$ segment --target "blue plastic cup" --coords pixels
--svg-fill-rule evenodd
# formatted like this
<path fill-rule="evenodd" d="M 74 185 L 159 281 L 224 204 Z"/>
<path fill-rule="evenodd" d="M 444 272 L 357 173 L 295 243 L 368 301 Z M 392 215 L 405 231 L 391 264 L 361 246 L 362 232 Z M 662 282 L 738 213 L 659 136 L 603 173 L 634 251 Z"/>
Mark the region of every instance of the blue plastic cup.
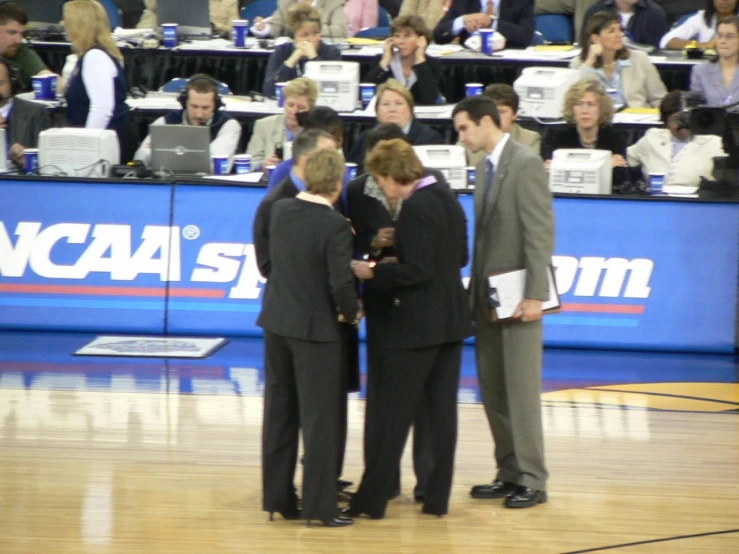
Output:
<path fill-rule="evenodd" d="M 245 174 L 250 173 L 252 169 L 251 160 L 251 155 L 247 154 L 234 155 L 234 168 L 236 174 Z"/>
<path fill-rule="evenodd" d="M 26 174 L 37 174 L 39 169 L 38 162 L 38 154 L 39 150 L 35 148 L 27 148 L 23 150 L 24 164 L 24 170 Z"/>
<path fill-rule="evenodd" d="M 162 24 L 162 45 L 168 48 L 173 48 L 177 46 L 178 42 L 178 24 L 174 23 L 168 23 L 166 24 Z"/>
<path fill-rule="evenodd" d="M 467 176 L 467 186 L 472 189 L 475 185 L 476 181 L 476 168 L 473 166 L 469 166 L 466 168 Z"/>
<path fill-rule="evenodd" d="M 210 157 L 212 158 L 213 175 L 225 175 L 228 173 L 229 165 L 229 156 L 225 155 L 214 155 Z"/>
<path fill-rule="evenodd" d="M 283 90 L 284 86 L 288 83 L 283 82 L 279 82 L 275 84 L 276 97 L 278 103 L 278 107 L 283 107 L 284 105 L 284 101 Z"/>
<path fill-rule="evenodd" d="M 664 182 L 665 178 L 665 174 L 661 173 L 649 173 L 649 193 L 652 195 L 657 195 L 663 193 Z"/>
<path fill-rule="evenodd" d="M 480 83 L 467 83 L 465 86 L 466 96 L 469 97 L 479 95 L 481 95 L 483 91 L 483 85 Z"/>
<path fill-rule="evenodd" d="M 51 83 L 45 74 L 40 76 L 32 76 L 32 84 L 34 92 L 34 99 L 39 100 L 47 100 L 55 98 L 51 94 L 50 89 Z"/>
<path fill-rule="evenodd" d="M 490 56 L 493 52 L 493 37 L 494 33 L 493 29 L 481 29 L 479 30 L 481 41 L 481 52 Z"/>
<path fill-rule="evenodd" d="M 48 87 L 51 99 L 55 99 L 57 95 L 58 76 L 54 74 L 46 76 L 49 82 Z"/>
<path fill-rule="evenodd" d="M 366 109 L 372 100 L 376 93 L 376 83 L 360 83 L 359 87 L 360 91 L 360 98 L 362 109 Z"/>
<path fill-rule="evenodd" d="M 354 180 L 357 176 L 357 163 L 348 162 L 344 165 L 346 166 L 346 171 L 348 174 L 349 180 Z"/>
<path fill-rule="evenodd" d="M 248 20 L 232 20 L 232 33 L 234 45 L 235 47 L 242 48 L 246 46 L 246 39 L 248 32 Z"/>

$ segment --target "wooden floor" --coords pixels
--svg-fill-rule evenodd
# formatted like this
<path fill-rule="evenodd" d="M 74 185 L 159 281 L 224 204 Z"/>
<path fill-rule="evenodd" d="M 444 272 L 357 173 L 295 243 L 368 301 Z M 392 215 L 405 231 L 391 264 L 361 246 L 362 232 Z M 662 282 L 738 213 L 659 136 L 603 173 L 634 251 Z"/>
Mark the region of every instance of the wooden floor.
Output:
<path fill-rule="evenodd" d="M 358 520 L 355 526 L 343 529 L 307 528 L 299 522 L 281 520 L 270 523 L 260 508 L 260 442 L 262 398 L 251 396 L 70 390 L 0 386 L 0 554 L 77 553 L 179 553 L 450 552 L 541 553 L 600 552 L 617 545 L 672 539 L 617 548 L 623 553 L 739 553 L 739 384 L 723 384 L 712 389 L 724 411 L 675 411 L 650 404 L 664 402 L 664 396 L 645 395 L 636 401 L 625 387 L 553 391 L 544 396 L 548 462 L 551 474 L 549 503 L 530 510 L 506 510 L 499 501 L 470 500 L 468 488 L 493 477 L 492 445 L 483 409 L 479 404 L 460 404 L 460 430 L 453 495 L 449 516 L 441 519 L 420 514 L 410 495 L 414 479 L 405 454 L 402 497 L 392 502 L 384 521 Z M 344 477 L 356 481 L 361 475 L 361 442 L 364 402 L 355 398 L 350 404 L 350 436 Z"/>

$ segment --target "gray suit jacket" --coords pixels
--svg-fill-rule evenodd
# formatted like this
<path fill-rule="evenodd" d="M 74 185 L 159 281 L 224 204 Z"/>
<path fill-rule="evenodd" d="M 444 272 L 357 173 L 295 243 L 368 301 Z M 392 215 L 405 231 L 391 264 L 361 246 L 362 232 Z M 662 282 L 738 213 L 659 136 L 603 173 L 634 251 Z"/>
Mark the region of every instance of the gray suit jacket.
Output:
<path fill-rule="evenodd" d="M 529 148 L 509 139 L 503 150 L 486 203 L 483 205 L 486 176 L 486 158 L 477 164 L 477 184 L 475 188 L 475 223 L 471 289 L 472 308 L 474 314 L 474 302 L 485 300 L 487 288 L 486 277 L 493 273 L 522 269 L 528 270 L 524 297 L 533 299 L 546 300 L 549 294 L 547 275 L 547 266 L 551 264 L 554 242 L 554 223 L 552 207 L 552 197 L 548 187 L 548 178 L 541 158 Z"/>
<path fill-rule="evenodd" d="M 512 140 L 529 147 L 537 154 L 541 154 L 541 145 L 542 139 L 541 135 L 537 132 L 523 128 L 517 124 L 513 124 L 510 134 Z M 466 148 L 466 153 L 469 166 L 475 166 L 486 156 L 484 151 L 473 152 L 468 148 Z"/>
<path fill-rule="evenodd" d="M 247 148 L 247 153 L 252 156 L 252 167 L 261 162 L 270 155 L 275 152 L 275 145 L 278 143 L 284 143 L 286 139 L 285 134 L 285 116 L 281 114 L 265 117 L 256 121 Z"/>
<path fill-rule="evenodd" d="M 7 129 L 7 142 L 9 146 L 18 143 L 27 148 L 36 148 L 38 145 L 38 137 L 40 132 L 52 127 L 52 120 L 45 106 L 39 103 L 29 101 L 16 97 L 13 100 L 13 104 Z"/>

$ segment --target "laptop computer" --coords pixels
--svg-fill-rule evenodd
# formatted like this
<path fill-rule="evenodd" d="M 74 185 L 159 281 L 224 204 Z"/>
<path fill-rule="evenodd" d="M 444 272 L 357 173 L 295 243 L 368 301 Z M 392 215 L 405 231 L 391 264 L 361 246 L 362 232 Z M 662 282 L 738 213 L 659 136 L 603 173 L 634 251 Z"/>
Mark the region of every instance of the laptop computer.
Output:
<path fill-rule="evenodd" d="M 12 0 L 25 11 L 30 23 L 29 28 L 34 29 L 44 29 L 50 26 L 59 26 L 62 18 L 62 3 L 58 0 Z"/>
<path fill-rule="evenodd" d="M 160 25 L 164 23 L 174 23 L 178 24 L 178 34 L 181 38 L 189 36 L 211 36 L 211 28 L 209 8 L 209 2 L 202 0 L 158 0 L 157 5 L 157 18 Z"/>
<path fill-rule="evenodd" d="M 152 144 L 151 169 L 155 171 L 165 170 L 180 175 L 209 174 L 211 162 L 210 157 L 210 127 L 206 126 L 176 125 L 153 125 L 149 128 Z"/>

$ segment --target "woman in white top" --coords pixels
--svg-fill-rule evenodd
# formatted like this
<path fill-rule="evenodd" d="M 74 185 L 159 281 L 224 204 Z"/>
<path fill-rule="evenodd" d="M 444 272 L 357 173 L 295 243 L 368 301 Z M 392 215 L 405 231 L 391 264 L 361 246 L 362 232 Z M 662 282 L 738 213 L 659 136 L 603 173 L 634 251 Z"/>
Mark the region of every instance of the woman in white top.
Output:
<path fill-rule="evenodd" d="M 706 8 L 699 11 L 680 25 L 669 31 L 661 40 L 659 45 L 661 49 L 672 49 L 681 50 L 692 41 L 696 41 L 699 48 L 712 50 L 715 46 L 715 35 L 718 20 L 738 14 L 739 0 L 706 0 Z"/>
<path fill-rule="evenodd" d="M 692 135 L 687 127 L 688 122 L 685 114 L 681 114 L 682 104 L 680 91 L 672 91 L 660 103 L 661 118 L 666 127 L 649 129 L 637 143 L 627 148 L 627 160 L 630 167 L 641 167 L 645 179 L 651 173 L 665 174 L 665 186 L 698 187 L 702 176 L 713 180 L 713 157 L 724 156 L 721 137 L 713 135 Z"/>

